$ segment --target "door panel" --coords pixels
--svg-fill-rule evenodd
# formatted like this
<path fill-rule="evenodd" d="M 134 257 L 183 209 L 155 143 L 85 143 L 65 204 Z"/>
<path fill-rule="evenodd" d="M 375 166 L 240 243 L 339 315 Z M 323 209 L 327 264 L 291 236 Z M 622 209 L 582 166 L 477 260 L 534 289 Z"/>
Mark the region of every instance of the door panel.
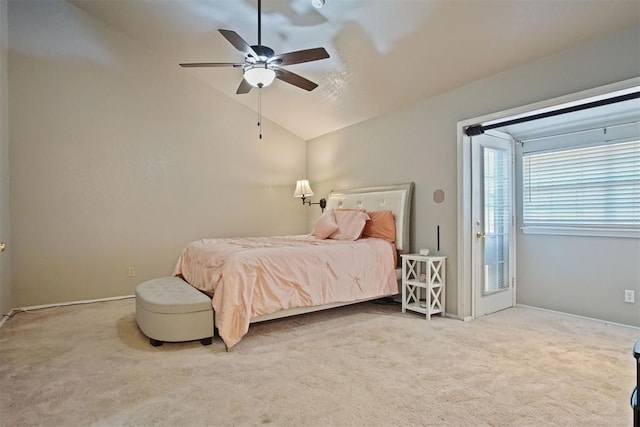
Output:
<path fill-rule="evenodd" d="M 513 271 L 514 260 L 513 205 L 513 163 L 512 150 L 513 140 L 506 134 L 492 132 L 472 138 L 472 205 L 474 222 L 473 226 L 475 237 L 472 252 L 474 267 L 473 281 L 475 318 L 513 306 L 515 302 Z"/>

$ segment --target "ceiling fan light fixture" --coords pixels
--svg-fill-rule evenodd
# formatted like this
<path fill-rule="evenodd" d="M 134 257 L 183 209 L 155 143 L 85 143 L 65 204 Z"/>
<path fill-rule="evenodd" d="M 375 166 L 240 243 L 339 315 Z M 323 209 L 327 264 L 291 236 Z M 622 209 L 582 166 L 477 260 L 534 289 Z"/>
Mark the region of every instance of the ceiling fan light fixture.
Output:
<path fill-rule="evenodd" d="M 325 3 L 325 0 L 311 0 L 312 6 L 318 9 L 322 8 Z"/>
<path fill-rule="evenodd" d="M 270 68 L 268 68 L 266 63 L 260 63 L 253 65 L 249 66 L 244 69 L 244 78 L 248 83 L 254 87 L 260 88 L 268 86 L 272 83 L 275 78 L 276 74 L 274 70 Z"/>

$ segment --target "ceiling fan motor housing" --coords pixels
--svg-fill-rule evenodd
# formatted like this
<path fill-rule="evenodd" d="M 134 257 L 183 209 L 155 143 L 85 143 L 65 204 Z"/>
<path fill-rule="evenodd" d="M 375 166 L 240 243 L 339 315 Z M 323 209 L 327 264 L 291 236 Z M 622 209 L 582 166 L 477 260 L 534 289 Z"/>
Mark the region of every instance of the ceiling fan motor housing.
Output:
<path fill-rule="evenodd" d="M 252 45 L 251 47 L 258 56 L 257 60 L 264 61 L 265 61 L 270 58 L 274 55 L 274 50 L 266 46 L 256 45 Z"/>

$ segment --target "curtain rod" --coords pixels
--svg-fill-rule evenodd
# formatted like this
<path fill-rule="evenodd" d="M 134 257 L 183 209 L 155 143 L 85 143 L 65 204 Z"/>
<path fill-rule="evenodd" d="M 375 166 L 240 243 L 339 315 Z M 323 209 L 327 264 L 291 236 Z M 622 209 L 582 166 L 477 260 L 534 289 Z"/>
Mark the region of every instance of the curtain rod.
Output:
<path fill-rule="evenodd" d="M 545 118 L 569 113 L 598 107 L 640 98 L 640 91 L 626 94 L 587 103 L 546 112 L 504 121 L 486 125 L 477 124 L 466 127 L 464 131 L 467 136 L 477 136 L 483 134 L 488 130 L 502 127 L 536 120 Z"/>

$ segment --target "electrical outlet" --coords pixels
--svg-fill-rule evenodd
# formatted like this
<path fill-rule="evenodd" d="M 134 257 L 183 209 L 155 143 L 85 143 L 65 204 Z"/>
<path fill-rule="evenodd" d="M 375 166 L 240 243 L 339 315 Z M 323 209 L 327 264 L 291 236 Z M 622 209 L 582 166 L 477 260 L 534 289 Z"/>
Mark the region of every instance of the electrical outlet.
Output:
<path fill-rule="evenodd" d="M 135 277 L 135 267 L 129 267 L 128 270 L 128 277 Z"/>
<path fill-rule="evenodd" d="M 635 291 L 633 290 L 625 290 L 624 293 L 624 301 L 627 303 L 635 303 Z"/>

